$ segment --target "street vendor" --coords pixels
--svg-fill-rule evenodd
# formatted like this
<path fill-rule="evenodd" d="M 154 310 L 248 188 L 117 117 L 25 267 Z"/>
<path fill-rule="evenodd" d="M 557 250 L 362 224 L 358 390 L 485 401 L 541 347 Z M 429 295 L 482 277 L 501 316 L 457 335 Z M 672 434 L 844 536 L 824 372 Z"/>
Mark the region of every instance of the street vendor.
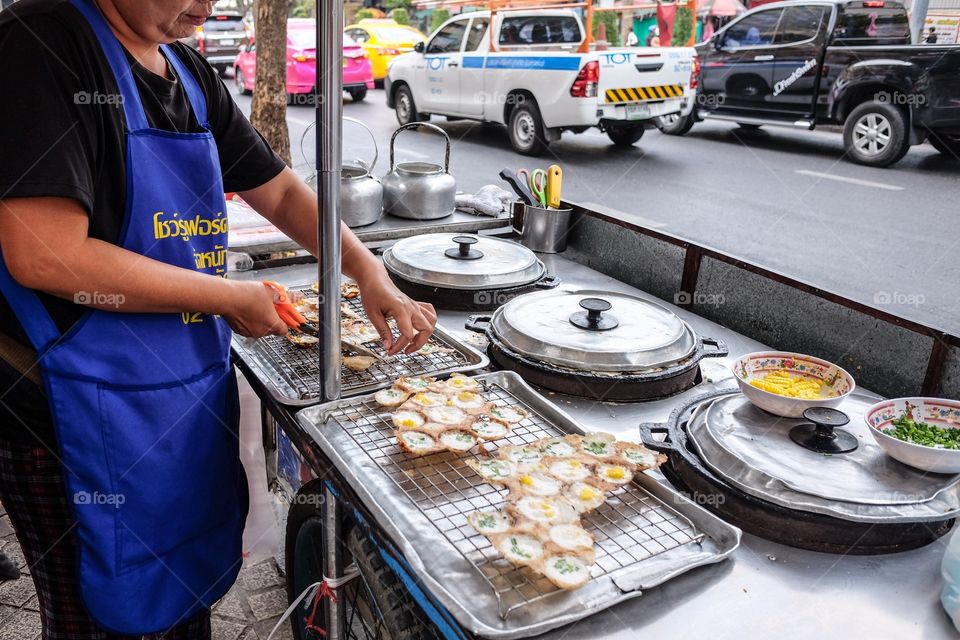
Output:
<path fill-rule="evenodd" d="M 210 638 L 209 607 L 229 590 L 242 564 L 241 536 L 248 507 L 246 479 L 239 460 L 237 386 L 229 360 L 230 331 L 254 338 L 287 332 L 273 305 L 275 294 L 262 283 L 225 279 L 223 255 L 228 241 L 224 192 L 238 192 L 252 207 L 316 256 L 317 196 L 276 156 L 239 110 L 216 73 L 199 54 L 176 40 L 194 32 L 212 12 L 213 0 L 23 0 L 0 14 L 0 82 L 5 92 L 0 113 L 0 497 L 20 541 L 38 596 L 44 639 L 99 639 L 160 634 L 169 639 Z M 375 258 L 345 226 L 342 231 L 342 271 L 359 283 L 364 307 L 390 353 L 418 350 L 427 340 L 437 319 L 433 308 L 399 293 Z M 400 337 L 392 338 L 387 319 L 394 321 Z"/>

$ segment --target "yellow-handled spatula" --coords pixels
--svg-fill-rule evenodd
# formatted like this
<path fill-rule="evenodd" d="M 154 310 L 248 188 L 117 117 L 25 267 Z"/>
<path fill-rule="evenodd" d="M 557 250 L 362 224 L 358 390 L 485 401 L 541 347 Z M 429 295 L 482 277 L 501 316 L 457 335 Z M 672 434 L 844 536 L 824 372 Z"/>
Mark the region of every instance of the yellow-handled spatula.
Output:
<path fill-rule="evenodd" d="M 555 208 L 559 208 L 561 203 L 562 179 L 563 172 L 560 166 L 553 164 L 548 167 L 547 172 L 547 184 L 546 189 L 547 203 L 548 207 Z"/>

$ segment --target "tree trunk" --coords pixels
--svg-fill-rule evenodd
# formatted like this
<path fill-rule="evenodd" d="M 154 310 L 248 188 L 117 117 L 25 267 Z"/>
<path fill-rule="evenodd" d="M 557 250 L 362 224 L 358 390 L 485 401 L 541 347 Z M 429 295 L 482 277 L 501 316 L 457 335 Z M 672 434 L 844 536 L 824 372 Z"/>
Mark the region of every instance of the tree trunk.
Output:
<path fill-rule="evenodd" d="M 251 122 L 260 132 L 273 149 L 287 164 L 291 166 L 291 157 L 288 127 L 286 121 L 287 96 L 286 91 L 286 54 L 288 0 L 257 0 L 254 8 L 256 31 L 256 70 L 255 85 L 251 111 Z"/>

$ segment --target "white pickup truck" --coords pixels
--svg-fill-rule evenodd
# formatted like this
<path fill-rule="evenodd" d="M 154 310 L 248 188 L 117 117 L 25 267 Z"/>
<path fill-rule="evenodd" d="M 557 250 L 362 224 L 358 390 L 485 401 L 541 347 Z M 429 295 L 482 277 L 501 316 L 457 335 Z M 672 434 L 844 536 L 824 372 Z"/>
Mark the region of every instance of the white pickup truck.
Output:
<path fill-rule="evenodd" d="M 578 14 L 571 10 L 503 10 L 492 15 L 493 39 L 490 35 L 491 13 L 486 11 L 461 14 L 447 21 L 413 51 L 392 60 L 385 83 L 388 106 L 395 109 L 400 124 L 429 119 L 431 114 L 507 124 L 512 147 L 523 155 L 539 155 L 565 131 L 582 132 L 590 127 L 600 127 L 617 146 L 632 146 L 659 116 L 686 115 L 692 110 L 696 92 L 697 60 L 694 48 L 621 48 L 579 53 L 586 34 Z"/>

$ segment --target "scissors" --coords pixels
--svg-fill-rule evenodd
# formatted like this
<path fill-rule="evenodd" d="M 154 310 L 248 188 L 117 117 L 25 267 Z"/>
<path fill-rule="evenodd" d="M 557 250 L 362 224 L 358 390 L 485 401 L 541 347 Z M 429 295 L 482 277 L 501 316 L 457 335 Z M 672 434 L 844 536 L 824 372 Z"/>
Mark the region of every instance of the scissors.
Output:
<path fill-rule="evenodd" d="M 541 207 L 546 208 L 547 204 L 546 188 L 547 184 L 547 173 L 541 169 L 537 169 L 531 172 L 523 167 L 517 171 L 517 176 L 525 179 L 529 186 L 535 200 L 539 203 Z"/>

